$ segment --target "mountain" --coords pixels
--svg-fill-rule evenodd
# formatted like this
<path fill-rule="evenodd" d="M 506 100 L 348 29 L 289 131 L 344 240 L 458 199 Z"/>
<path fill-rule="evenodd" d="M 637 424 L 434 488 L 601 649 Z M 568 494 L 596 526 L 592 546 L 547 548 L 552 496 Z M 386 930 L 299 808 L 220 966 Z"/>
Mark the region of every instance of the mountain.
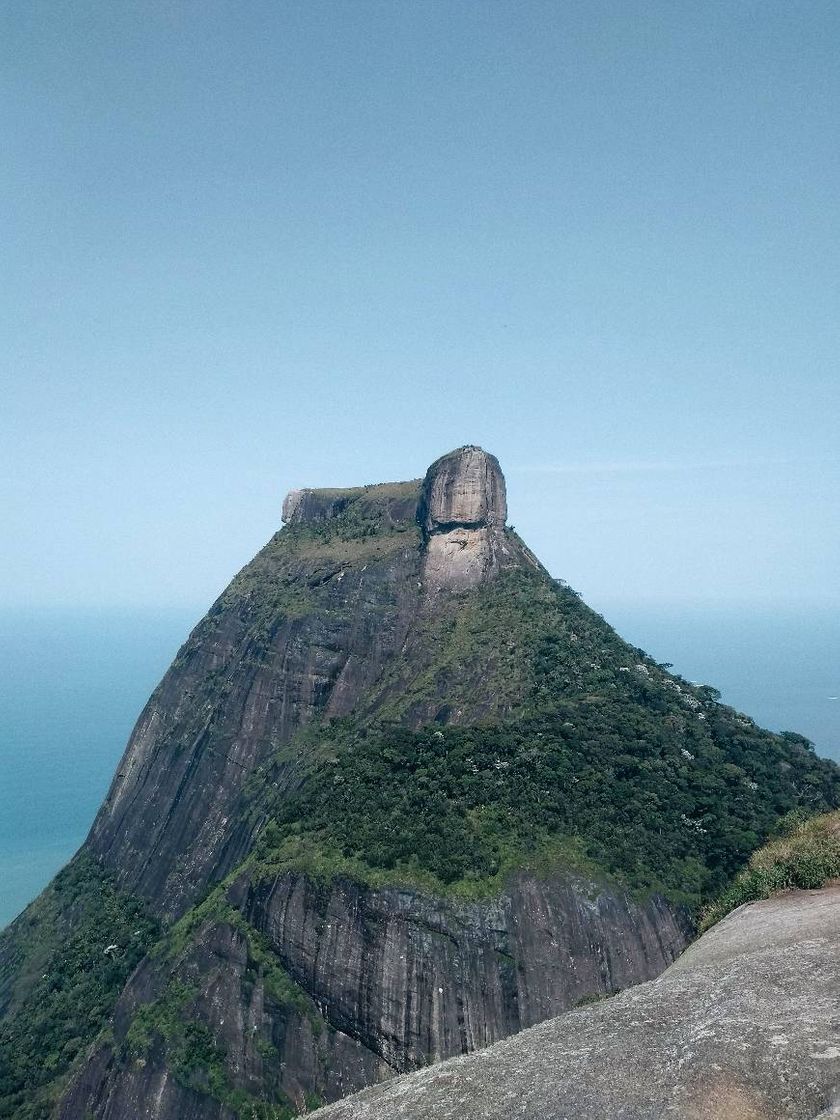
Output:
<path fill-rule="evenodd" d="M 661 977 L 599 1003 L 559 1016 L 473 1055 L 456 1058 L 364 1091 L 315 1113 L 312 1120 L 538 1120 L 659 1120 L 666 1115 L 685 1120 L 836 1120 L 840 1113 L 840 1029 L 836 1015 L 840 989 L 840 886 L 818 891 L 788 894 L 743 907 L 694 943 Z"/>
<path fill-rule="evenodd" d="M 293 491 L 284 502 L 284 526 L 235 579 L 190 636 L 142 713 L 85 846 L 0 939 L 0 1117 L 114 1120 L 137 1115 L 162 1120 L 280 1119 L 405 1071 L 480 1048 L 590 1000 L 654 978 L 673 962 L 693 935 L 696 910 L 722 888 L 786 814 L 840 804 L 840 771 L 797 735 L 773 735 L 721 703 L 714 689 L 688 683 L 625 642 L 562 581 L 553 580 L 507 523 L 504 477 L 494 457 L 470 445 L 438 459 L 422 480 L 349 489 Z"/>

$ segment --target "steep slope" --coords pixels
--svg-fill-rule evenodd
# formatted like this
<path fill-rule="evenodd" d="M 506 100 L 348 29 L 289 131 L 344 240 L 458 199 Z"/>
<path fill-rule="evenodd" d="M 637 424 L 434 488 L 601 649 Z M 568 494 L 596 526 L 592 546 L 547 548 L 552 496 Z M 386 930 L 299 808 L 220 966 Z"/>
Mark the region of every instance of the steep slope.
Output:
<path fill-rule="evenodd" d="M 319 714 L 328 718 L 346 714 L 404 643 L 416 606 L 420 564 L 416 518 L 419 482 L 346 491 L 305 493 L 285 507 L 289 523 L 236 578 L 192 634 L 142 713 L 106 799 L 94 823 L 87 846 L 124 888 L 149 899 L 157 911 L 170 916 L 182 912 L 214 877 L 218 878 L 248 852 L 252 837 L 235 815 L 245 777 Z M 294 783 L 293 759 L 280 783 Z"/>
<path fill-rule="evenodd" d="M 659 1120 L 666 1115 L 686 1120 L 835 1120 L 840 1114 L 840 1025 L 836 1013 L 840 996 L 840 886 L 811 892 L 797 892 L 742 907 L 697 941 L 660 978 L 595 1005 L 555 1018 L 476 1054 L 452 1060 L 365 1091 L 315 1113 L 313 1120 L 565 1120 Z"/>
<path fill-rule="evenodd" d="M 32 907 L 0 939 L 0 1117 L 285 1117 L 291 1108 L 335 1099 L 371 1082 L 494 1042 L 566 1009 L 657 976 L 686 945 L 697 905 L 718 891 L 787 811 L 828 809 L 840 801 L 839 772 L 795 736 L 774 736 L 719 703 L 714 690 L 690 685 L 626 644 L 567 587 L 551 578 L 506 524 L 505 482 L 495 458 L 468 446 L 439 459 L 419 482 L 330 491 L 294 491 L 284 505 L 285 526 L 235 580 L 190 637 L 142 714 L 83 852 L 63 879 Z M 120 933 L 100 904 L 105 894 L 148 923 L 142 940 Z M 47 1067 L 39 1067 L 31 1029 L 33 1001 L 56 1044 Z M 101 937 L 88 939 L 89 960 L 65 961 L 66 936 L 99 925 Z M 67 1024 L 67 1006 L 76 991 L 87 992 L 83 1024 Z M 92 995 L 79 978 L 99 976 Z M 131 965 L 155 942 L 126 984 Z"/>

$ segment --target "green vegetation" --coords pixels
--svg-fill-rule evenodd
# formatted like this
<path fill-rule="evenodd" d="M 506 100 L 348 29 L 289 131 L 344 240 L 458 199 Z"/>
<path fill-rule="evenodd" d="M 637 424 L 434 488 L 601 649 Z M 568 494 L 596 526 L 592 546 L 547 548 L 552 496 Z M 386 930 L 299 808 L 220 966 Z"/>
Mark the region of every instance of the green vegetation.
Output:
<path fill-rule="evenodd" d="M 505 696 L 509 718 L 471 726 L 432 724 L 415 731 L 402 724 L 345 718 L 308 732 L 310 773 L 297 792 L 276 802 L 255 859 L 263 874 L 287 865 L 353 875 L 371 882 L 385 878 L 473 894 L 494 892 L 513 868 L 556 857 L 556 864 L 614 876 L 639 892 L 659 891 L 694 908 L 718 893 L 785 814 L 796 808 L 819 813 L 840 803 L 840 770 L 816 756 L 804 738 L 770 734 L 719 702 L 714 689 L 689 685 L 625 643 L 567 587 L 550 585 L 537 573 L 515 572 L 482 589 L 460 607 L 457 619 L 436 623 L 429 664 L 386 711 L 392 715 L 431 696 L 453 697 L 446 680 L 457 671 L 462 682 L 486 667 L 471 689 L 473 702 L 489 687 Z"/>
<path fill-rule="evenodd" d="M 5 1014 L 0 1026 L 0 1117 L 12 1120 L 46 1120 L 71 1067 L 103 1027 L 127 978 L 157 936 L 156 925 L 139 901 L 119 893 L 90 856 L 81 852 L 2 936 L 0 958 L 5 962 L 0 984 L 0 1005 Z"/>
<path fill-rule="evenodd" d="M 121 1049 L 121 1056 L 125 1061 L 144 1062 L 161 1043 L 165 1048 L 167 1063 L 177 1082 L 186 1088 L 203 1093 L 227 1105 L 243 1117 L 248 1114 L 239 1108 L 252 1102 L 231 1086 L 225 1066 L 225 1054 L 206 1025 L 190 1013 L 198 988 L 173 977 L 160 997 L 152 1002 L 142 1005 L 135 1014 Z M 284 1103 L 283 1111 L 275 1114 L 281 1120 L 295 1114 Z"/>
<path fill-rule="evenodd" d="M 561 836 L 548 837 L 526 850 L 512 845 L 500 861 L 495 873 L 484 876 L 468 875 L 450 882 L 421 865 L 418 859 L 395 861 L 388 867 L 376 866 L 331 844 L 327 834 L 302 832 L 297 824 L 287 831 L 273 821 L 267 827 L 254 852 L 247 862 L 249 873 L 254 881 L 269 881 L 289 870 L 306 874 L 310 879 L 326 887 L 337 878 L 344 878 L 372 888 L 405 887 L 434 896 L 447 896 L 464 900 L 475 900 L 495 897 L 501 893 L 510 877 L 517 870 L 529 870 L 538 876 L 547 876 L 562 867 L 590 880 L 609 878 L 606 872 L 588 856 L 579 839 Z"/>
<path fill-rule="evenodd" d="M 834 812 L 803 820 L 801 814 L 793 814 L 779 837 L 753 853 L 747 866 L 723 892 L 702 914 L 701 930 L 708 929 L 737 907 L 747 902 L 768 898 L 775 894 L 792 889 L 817 889 L 840 877 L 840 813 Z"/>
<path fill-rule="evenodd" d="M 251 926 L 243 914 L 227 901 L 226 890 L 229 879 L 212 890 L 206 899 L 192 908 L 168 930 L 166 934 L 152 949 L 152 955 L 176 963 L 191 948 L 201 929 L 213 925 L 226 924 L 243 936 L 247 943 L 249 968 L 253 978 L 261 980 L 270 999 L 279 1006 L 287 1007 L 309 1018 L 315 1031 L 319 1031 L 324 1024 L 311 998 L 285 971 L 269 948 L 263 934 Z"/>
<path fill-rule="evenodd" d="M 247 944 L 248 961 L 243 979 L 246 986 L 263 983 L 266 1000 L 276 1010 L 282 1008 L 308 1018 L 316 1036 L 325 1026 L 311 998 L 285 971 L 260 932 L 251 927 L 243 915 L 226 901 L 224 885 L 218 887 L 202 902 L 176 923 L 152 950 L 152 955 L 167 978 L 161 996 L 137 1008 L 119 1049 L 119 1057 L 124 1063 L 144 1062 L 150 1057 L 165 1052 L 166 1062 L 177 1082 L 187 1089 L 203 1093 L 228 1107 L 241 1120 L 286 1120 L 301 1113 L 278 1089 L 272 1101 L 268 1084 L 280 1080 L 279 1053 L 269 1038 L 258 1037 L 253 1041 L 264 1062 L 266 1086 L 258 1098 L 233 1084 L 228 1069 L 225 1050 L 204 1020 L 201 993 L 193 978 L 196 974 L 193 950 L 202 941 L 202 931 L 226 925 L 241 934 Z M 316 1108 L 321 1102 L 311 1098 L 307 1107 Z M 201 971 L 203 982 L 209 978 Z"/>
<path fill-rule="evenodd" d="M 807 751 L 791 752 L 778 741 L 743 738 L 735 751 L 727 740 L 715 741 L 714 729 L 672 737 L 646 709 L 625 701 L 612 706 L 570 702 L 556 718 L 537 717 L 493 727 L 423 729 L 415 732 L 399 727 L 335 731 L 335 755 L 316 769 L 301 791 L 278 807 L 273 828 L 266 831 L 258 850 L 260 860 L 275 866 L 296 851 L 311 864 L 315 848 L 325 860 L 331 852 L 361 868 L 382 869 L 416 882 L 423 872 L 444 885 L 498 888 L 504 873 L 542 858 L 554 844 L 559 864 L 582 866 L 586 859 L 640 891 L 660 891 L 695 906 L 721 888 L 774 825 L 780 813 L 802 804 L 819 810 L 836 798 L 836 779 Z"/>
<path fill-rule="evenodd" d="M 332 596 L 333 580 L 348 567 L 361 567 L 387 561 L 397 550 L 420 545 L 420 531 L 412 513 L 406 517 L 404 509 L 413 510 L 418 494 L 418 481 L 340 490 L 316 490 L 314 499 L 326 509 L 335 503 L 333 516 L 286 526 L 238 573 L 178 654 L 177 663 L 183 663 L 221 623 L 236 614 L 247 629 L 248 645 L 237 652 L 237 668 L 246 659 L 258 660 L 268 651 L 275 631 L 284 623 L 314 613 L 335 614 L 336 604 Z M 218 701 L 224 682 L 224 671 L 220 669 L 215 680 L 207 680 L 207 694 Z"/>
<path fill-rule="evenodd" d="M 300 562 L 336 559 L 348 563 L 387 552 L 393 547 L 413 539 L 419 541 L 419 529 L 412 514 L 402 516 L 404 506 L 410 510 L 417 501 L 419 482 L 364 487 L 348 490 L 317 490 L 313 499 L 326 510 L 324 518 L 286 525 L 236 577 L 223 596 L 224 603 L 233 601 L 252 588 L 262 588 L 264 575 L 272 573 L 278 561 L 292 569 Z"/>
<path fill-rule="evenodd" d="M 393 660 L 368 702 L 381 724 L 429 713 L 428 722 L 446 723 L 454 713 L 471 712 L 477 722 L 526 710 L 532 702 L 533 657 L 539 638 L 552 633 L 563 634 L 571 622 L 565 596 L 537 571 L 515 571 L 462 597 L 443 602 L 435 612 L 414 619 L 411 642 L 403 658 Z M 607 634 L 611 633 L 601 619 L 587 611 Z M 569 593 L 577 608 L 583 606 Z"/>

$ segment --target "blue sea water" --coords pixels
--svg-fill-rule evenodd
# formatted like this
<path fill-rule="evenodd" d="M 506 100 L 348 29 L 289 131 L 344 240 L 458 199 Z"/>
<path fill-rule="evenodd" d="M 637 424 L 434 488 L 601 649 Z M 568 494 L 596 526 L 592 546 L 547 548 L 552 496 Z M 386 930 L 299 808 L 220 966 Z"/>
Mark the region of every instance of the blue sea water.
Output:
<path fill-rule="evenodd" d="M 68 612 L 0 612 L 0 928 L 33 898 L 83 841 L 141 708 L 201 611 L 111 612 L 91 614 Z M 840 611 L 725 609 L 612 605 L 599 608 L 624 637 L 691 680 L 716 685 L 727 701 L 773 730 L 796 730 L 814 740 L 820 753 L 840 759 L 840 628 Z"/>
<path fill-rule="evenodd" d="M 30 901 L 82 843 L 108 786 L 136 718 L 200 612 L 170 611 L 71 612 L 67 611 L 0 611 L 0 928 Z"/>

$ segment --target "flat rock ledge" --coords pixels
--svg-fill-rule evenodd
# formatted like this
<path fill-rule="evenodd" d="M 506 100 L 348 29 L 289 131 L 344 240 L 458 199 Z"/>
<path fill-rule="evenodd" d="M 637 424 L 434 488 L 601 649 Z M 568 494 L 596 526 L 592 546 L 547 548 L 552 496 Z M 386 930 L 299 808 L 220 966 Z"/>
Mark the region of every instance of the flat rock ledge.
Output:
<path fill-rule="evenodd" d="M 697 941 L 661 977 L 603 1001 L 557 1017 L 471 1055 L 446 1061 L 370 1088 L 312 1114 L 314 1120 L 840 1120 L 840 887 L 793 893 L 740 908 Z"/>

